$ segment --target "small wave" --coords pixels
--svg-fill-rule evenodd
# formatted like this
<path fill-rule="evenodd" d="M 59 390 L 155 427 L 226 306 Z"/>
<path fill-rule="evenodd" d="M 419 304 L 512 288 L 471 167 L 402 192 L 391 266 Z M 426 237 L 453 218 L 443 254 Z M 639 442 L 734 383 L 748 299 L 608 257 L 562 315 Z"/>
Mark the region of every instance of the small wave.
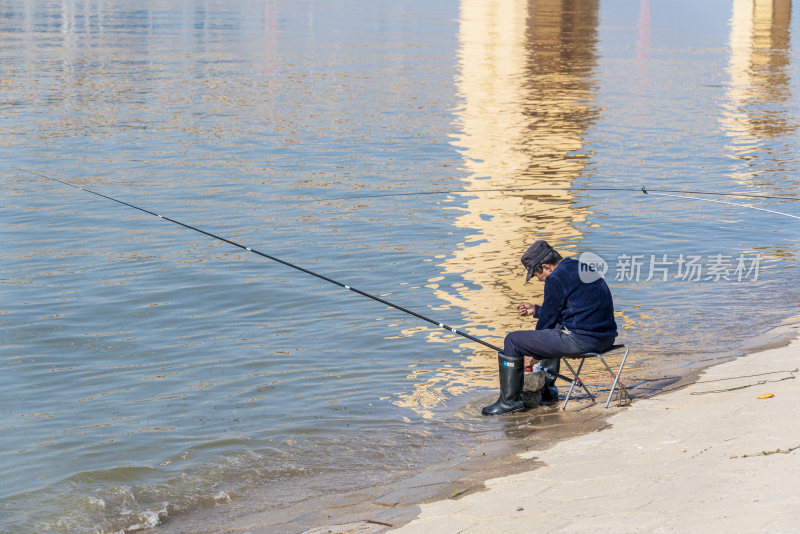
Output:
<path fill-rule="evenodd" d="M 89 496 L 81 496 L 74 499 L 66 499 L 71 501 L 59 517 L 41 521 L 36 524 L 36 530 L 44 532 L 57 532 L 81 534 L 125 534 L 150 529 L 163 524 L 169 516 L 170 511 L 174 506 L 167 502 L 143 505 L 138 501 L 133 488 L 125 486 L 118 486 L 109 489 L 105 497 Z"/>
<path fill-rule="evenodd" d="M 123 528 L 123 532 L 133 532 L 146 529 L 153 528 L 161 524 L 168 516 L 167 504 L 165 504 L 159 511 L 147 510 L 142 511 L 135 514 L 138 522 L 126 528 Z"/>

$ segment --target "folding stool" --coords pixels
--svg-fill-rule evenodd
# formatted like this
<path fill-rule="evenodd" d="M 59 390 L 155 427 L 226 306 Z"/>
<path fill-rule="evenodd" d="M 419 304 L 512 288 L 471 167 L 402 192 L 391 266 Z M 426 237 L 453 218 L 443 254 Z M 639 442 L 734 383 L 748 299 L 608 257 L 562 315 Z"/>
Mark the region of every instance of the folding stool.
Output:
<path fill-rule="evenodd" d="M 570 383 L 570 387 L 561 410 L 565 410 L 576 385 L 582 387 L 592 400 L 596 400 L 594 396 L 582 381 L 579 376 L 582 368 L 587 358 L 597 357 L 600 360 L 614 380 L 605 407 L 608 408 L 616 387 L 620 387 L 619 399 L 621 403 L 623 392 L 629 401 L 633 400 L 624 385 L 620 380 L 620 377 L 628 355 L 629 349 L 625 344 L 618 344 L 601 353 L 597 352 L 589 352 L 575 356 L 566 356 L 561 358 L 573 375 L 572 380 L 559 374 L 558 377 Z M 609 353 L 621 349 L 626 349 L 617 373 L 614 373 L 603 357 Z M 567 359 L 580 359 L 580 363 L 575 371 Z"/>

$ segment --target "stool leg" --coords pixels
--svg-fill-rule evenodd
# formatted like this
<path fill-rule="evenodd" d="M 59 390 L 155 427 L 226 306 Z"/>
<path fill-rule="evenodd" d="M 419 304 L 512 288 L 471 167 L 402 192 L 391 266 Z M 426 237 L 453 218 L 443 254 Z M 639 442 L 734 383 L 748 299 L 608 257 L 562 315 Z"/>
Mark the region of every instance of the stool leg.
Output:
<path fill-rule="evenodd" d="M 614 377 L 614 381 L 606 403 L 605 408 L 609 407 L 615 388 L 619 385 L 621 389 L 620 396 L 621 397 L 623 390 L 629 401 L 633 399 L 620 379 L 621 373 L 627 358 L 629 349 L 626 345 L 624 355 L 618 371 L 615 375 L 599 353 L 598 357 L 612 376 Z"/>
<path fill-rule="evenodd" d="M 565 410 L 575 386 L 577 384 L 581 386 L 594 403 L 595 397 L 581 380 L 579 376 L 583 365 L 586 359 L 581 357 L 581 361 L 576 372 L 566 359 L 563 361 L 573 375 L 568 393 L 562 406 L 562 410 Z"/>
<path fill-rule="evenodd" d="M 577 377 L 581 367 L 583 363 L 582 359 L 581 363 L 578 368 L 577 374 L 567 360 L 563 361 L 573 375 L 570 385 L 570 387 L 567 393 L 564 404 L 562 406 L 562 410 L 565 410 L 575 386 L 575 378 Z"/>

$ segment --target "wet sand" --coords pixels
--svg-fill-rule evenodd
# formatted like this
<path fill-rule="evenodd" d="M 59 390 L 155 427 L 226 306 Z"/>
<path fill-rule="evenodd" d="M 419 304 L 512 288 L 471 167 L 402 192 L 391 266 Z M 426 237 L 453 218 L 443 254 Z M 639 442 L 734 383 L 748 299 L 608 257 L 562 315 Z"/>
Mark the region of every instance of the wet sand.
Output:
<path fill-rule="evenodd" d="M 457 533 L 556 531 L 682 532 L 701 531 L 796 532 L 800 519 L 800 463 L 796 460 L 800 452 L 800 416 L 795 408 L 800 402 L 800 383 L 796 378 L 800 364 L 799 324 L 787 320 L 778 333 L 793 333 L 796 339 L 786 346 L 759 351 L 707 369 L 694 382 L 646 399 L 637 399 L 630 407 L 610 413 L 606 419 L 594 419 L 595 427 L 583 434 L 548 445 L 539 439 L 526 445 L 527 450 L 515 454 L 516 462 L 505 461 L 505 468 L 515 467 L 517 473 L 487 480 L 479 489 L 455 490 L 450 496 L 416 506 L 395 507 L 349 522 L 308 530 L 309 534 L 356 532 Z M 416 508 L 416 515 L 409 521 L 408 514 Z"/>

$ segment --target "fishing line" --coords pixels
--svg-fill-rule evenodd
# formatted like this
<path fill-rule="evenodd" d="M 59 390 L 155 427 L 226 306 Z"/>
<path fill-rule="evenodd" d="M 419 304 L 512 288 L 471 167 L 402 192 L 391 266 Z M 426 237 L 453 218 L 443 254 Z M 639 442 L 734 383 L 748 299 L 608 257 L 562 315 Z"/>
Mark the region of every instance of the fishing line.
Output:
<path fill-rule="evenodd" d="M 297 201 L 298 204 L 317 202 L 372 199 L 397 197 L 441 195 L 464 193 L 509 192 L 540 191 L 584 191 L 639 192 L 643 190 L 639 188 L 593 187 L 572 187 L 568 188 L 560 187 L 522 187 L 518 188 L 509 188 L 458 190 L 443 190 L 371 194 L 369 195 L 355 195 L 339 197 L 319 198 Z M 794 201 L 800 201 L 800 198 L 780 196 L 739 193 L 716 192 L 688 190 L 658 189 L 648 189 L 647 192 L 694 194 L 699 194 L 713 196 L 725 196 Z"/>
<path fill-rule="evenodd" d="M 793 218 L 796 219 L 800 219 L 800 216 L 790 214 L 774 210 L 730 202 L 712 199 L 708 199 L 692 196 L 672 194 L 668 193 L 656 192 L 649 190 L 642 186 L 640 191 L 645 194 L 652 194 L 654 195 L 702 201 L 730 205 L 738 207 L 751 209 L 775 214 Z"/>
<path fill-rule="evenodd" d="M 568 189 L 556 187 L 525 187 L 523 188 L 474 189 L 468 190 L 443 190 L 389 193 L 382 193 L 366 195 L 354 195 L 341 197 L 317 198 L 299 202 L 299 203 L 318 202 L 349 200 L 356 200 L 399 197 L 441 195 L 465 193 L 506 192 L 529 191 L 629 191 L 639 192 L 639 189 L 625 188 L 572 188 Z"/>
<path fill-rule="evenodd" d="M 318 273 L 265 253 L 212 233 L 168 217 L 92 190 L 61 180 L 32 171 L 16 168 L 18 170 L 80 190 L 134 209 L 226 243 L 265 258 L 351 291 L 435 325 L 452 333 L 463 337 L 497 351 L 502 352 L 501 348 L 480 339 L 450 326 L 396 304 L 377 296 L 353 287 Z"/>

